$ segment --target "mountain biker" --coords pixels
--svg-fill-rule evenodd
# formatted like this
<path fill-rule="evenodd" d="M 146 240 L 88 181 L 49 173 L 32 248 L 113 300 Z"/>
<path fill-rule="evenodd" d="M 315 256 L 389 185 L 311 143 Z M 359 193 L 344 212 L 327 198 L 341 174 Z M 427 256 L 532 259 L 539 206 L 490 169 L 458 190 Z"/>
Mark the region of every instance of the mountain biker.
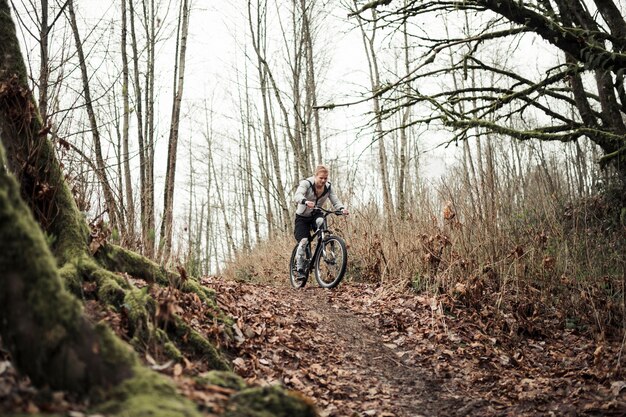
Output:
<path fill-rule="evenodd" d="M 341 210 L 344 215 L 348 215 L 349 211 L 344 206 L 334 192 L 328 179 L 329 169 L 323 165 L 318 165 L 315 171 L 315 175 L 300 181 L 299 185 L 295 193 L 294 200 L 298 204 L 295 217 L 294 236 L 299 245 L 296 254 L 296 263 L 299 279 L 304 279 L 304 265 L 305 249 L 308 239 L 311 235 L 311 231 L 317 227 L 316 220 L 322 216 L 322 213 L 313 209 L 316 207 L 323 207 L 328 198 L 336 211 Z"/>

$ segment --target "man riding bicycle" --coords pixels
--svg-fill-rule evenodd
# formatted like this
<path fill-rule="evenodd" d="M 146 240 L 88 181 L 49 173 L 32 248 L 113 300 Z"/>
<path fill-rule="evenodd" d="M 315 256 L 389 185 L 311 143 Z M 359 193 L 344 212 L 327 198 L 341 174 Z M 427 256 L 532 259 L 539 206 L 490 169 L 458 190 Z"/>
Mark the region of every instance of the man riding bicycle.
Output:
<path fill-rule="evenodd" d="M 295 216 L 294 237 L 299 244 L 296 255 L 296 262 L 299 279 L 304 279 L 304 266 L 305 248 L 312 231 L 318 226 L 317 221 L 323 215 L 318 211 L 314 210 L 315 207 L 322 207 L 329 198 L 335 210 L 341 210 L 345 216 L 349 213 L 332 189 L 331 184 L 328 180 L 329 169 L 323 165 L 318 165 L 315 171 L 315 175 L 301 181 L 295 193 L 294 200 L 298 205 Z"/>

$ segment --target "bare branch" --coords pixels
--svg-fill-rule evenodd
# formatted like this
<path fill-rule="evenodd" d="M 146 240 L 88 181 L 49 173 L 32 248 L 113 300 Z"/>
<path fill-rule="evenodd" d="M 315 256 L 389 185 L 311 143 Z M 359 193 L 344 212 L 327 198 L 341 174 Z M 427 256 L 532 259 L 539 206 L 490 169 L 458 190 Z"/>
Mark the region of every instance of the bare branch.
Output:
<path fill-rule="evenodd" d="M 384 5 L 388 5 L 390 4 L 392 0 L 374 0 L 364 5 L 359 9 L 355 11 L 348 14 L 348 18 L 353 16 L 358 15 L 369 9 L 373 9 L 379 6 Z"/>

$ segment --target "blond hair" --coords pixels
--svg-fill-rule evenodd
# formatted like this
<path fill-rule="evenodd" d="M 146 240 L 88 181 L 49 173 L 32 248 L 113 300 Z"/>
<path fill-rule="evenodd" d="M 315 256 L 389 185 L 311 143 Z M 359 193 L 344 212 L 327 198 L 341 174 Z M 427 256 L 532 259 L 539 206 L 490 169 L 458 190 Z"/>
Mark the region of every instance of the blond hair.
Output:
<path fill-rule="evenodd" d="M 327 174 L 329 173 L 329 169 L 324 165 L 321 164 L 317 166 L 315 170 L 315 175 L 317 175 L 322 172 Z"/>

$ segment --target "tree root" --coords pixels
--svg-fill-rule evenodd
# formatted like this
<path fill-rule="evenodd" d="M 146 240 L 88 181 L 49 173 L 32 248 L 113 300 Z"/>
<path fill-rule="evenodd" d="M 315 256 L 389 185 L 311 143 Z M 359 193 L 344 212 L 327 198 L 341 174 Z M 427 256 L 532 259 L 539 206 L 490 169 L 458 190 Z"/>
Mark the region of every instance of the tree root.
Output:
<path fill-rule="evenodd" d="M 230 367 L 211 343 L 203 336 L 186 323 L 179 316 L 173 316 L 173 327 L 168 326 L 168 334 L 175 336 L 177 340 L 184 343 L 186 340 L 186 344 L 192 349 L 195 354 L 203 357 L 211 369 L 220 370 L 230 370 Z"/>
<path fill-rule="evenodd" d="M 119 386 L 109 393 L 108 401 L 96 407 L 93 411 L 99 413 L 110 416 L 139 417 L 149 416 L 160 417 L 178 416 L 183 417 L 200 417 L 202 413 L 198 412 L 195 404 L 177 394 L 174 386 L 162 376 L 155 373 L 141 366 L 135 366 L 133 370 L 134 376 L 126 380 Z"/>
<path fill-rule="evenodd" d="M 141 351 L 156 343 L 163 347 L 164 352 L 171 360 L 182 361 L 181 346 L 185 347 L 195 354 L 205 358 L 212 369 L 228 370 L 229 366 L 209 340 L 187 324 L 177 315 L 171 314 L 163 330 L 154 325 L 154 319 L 157 315 L 157 304 L 153 297 L 144 289 L 138 289 L 122 276 L 105 269 L 106 266 L 136 272 L 140 270 L 139 266 L 144 265 L 150 270 L 149 275 L 161 274 L 160 283 L 171 283 L 170 279 L 163 281 L 168 272 L 157 267 L 153 262 L 119 247 L 116 247 L 97 258 L 109 260 L 104 268 L 90 258 L 82 258 L 79 263 L 78 272 L 87 279 L 97 284 L 97 296 L 99 300 L 119 311 L 124 310 L 128 319 L 128 334 L 134 347 Z M 224 322 L 228 322 L 223 313 L 218 310 L 214 301 L 200 295 L 206 295 L 198 284 L 188 279 L 182 287 L 198 295 L 206 305 L 209 318 L 221 317 Z M 129 268 L 125 268 L 125 261 L 132 261 Z M 67 267 L 68 273 L 75 269 Z M 117 259 L 116 254 L 120 254 L 121 258 Z"/>
<path fill-rule="evenodd" d="M 106 244 L 99 249 L 95 256 L 101 265 L 110 271 L 122 273 L 126 273 L 134 277 L 140 278 L 149 283 L 154 283 L 164 286 L 171 286 L 187 293 L 194 293 L 212 309 L 217 310 L 215 303 L 215 292 L 200 285 L 192 279 L 187 278 L 183 278 L 177 273 L 166 269 L 149 259 L 119 246 L 111 244 Z"/>
<path fill-rule="evenodd" d="M 267 416 L 282 417 L 289 417 L 293 416 L 306 417 L 317 417 L 318 414 L 312 401 L 298 393 L 286 390 L 277 386 L 265 386 L 267 387 L 252 388 L 246 389 L 238 393 L 231 397 L 226 412 L 222 415 L 225 417 L 263 417 Z"/>

